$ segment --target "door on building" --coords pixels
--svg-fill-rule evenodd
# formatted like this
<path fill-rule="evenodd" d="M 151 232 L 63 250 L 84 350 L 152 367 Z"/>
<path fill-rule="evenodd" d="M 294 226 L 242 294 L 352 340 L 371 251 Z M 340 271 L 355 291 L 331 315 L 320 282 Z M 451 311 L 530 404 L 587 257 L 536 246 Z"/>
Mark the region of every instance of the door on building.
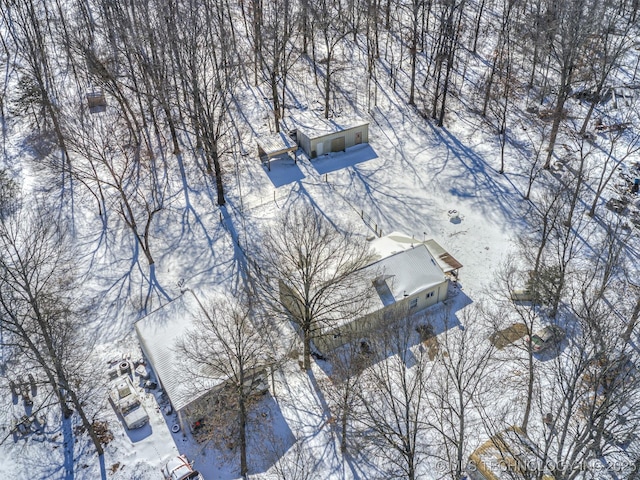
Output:
<path fill-rule="evenodd" d="M 344 151 L 345 149 L 345 137 L 343 136 L 344 137 L 339 137 L 331 140 L 331 151 L 334 152 Z"/>
<path fill-rule="evenodd" d="M 318 142 L 316 148 L 317 155 L 318 157 L 323 155 L 324 154 L 323 149 L 323 142 Z"/>
<path fill-rule="evenodd" d="M 356 132 L 355 135 L 355 145 L 361 144 L 362 142 L 362 132 Z"/>

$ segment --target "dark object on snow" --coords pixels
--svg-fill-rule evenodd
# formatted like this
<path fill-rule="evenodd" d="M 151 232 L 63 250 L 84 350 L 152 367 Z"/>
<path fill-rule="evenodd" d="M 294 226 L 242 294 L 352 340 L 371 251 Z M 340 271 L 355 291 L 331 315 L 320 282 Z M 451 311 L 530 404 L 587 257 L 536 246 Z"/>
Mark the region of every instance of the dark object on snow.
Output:
<path fill-rule="evenodd" d="M 31 395 L 34 396 L 37 394 L 37 389 L 35 380 L 34 376 L 30 373 L 29 372 L 28 377 L 29 383 L 31 391 Z"/>
<path fill-rule="evenodd" d="M 118 367 L 119 375 L 122 375 L 130 373 L 131 369 L 130 361 L 124 360 L 119 363 Z"/>
<path fill-rule="evenodd" d="M 104 93 L 101 89 L 94 89 L 87 92 L 86 96 L 89 108 L 91 113 L 95 113 L 99 112 L 104 111 L 107 104 L 106 99 Z"/>
<path fill-rule="evenodd" d="M 607 208 L 616 213 L 620 214 L 624 212 L 626 208 L 628 202 L 623 199 L 614 198 L 611 198 L 607 201 L 606 206 Z"/>
<path fill-rule="evenodd" d="M 327 358 L 318 352 L 312 350 L 311 355 L 318 360 L 325 361 L 327 360 Z"/>
<path fill-rule="evenodd" d="M 530 344 L 531 348 L 534 353 L 539 353 L 552 347 L 557 347 L 566 335 L 565 331 L 560 327 L 552 324 L 545 327 L 541 330 L 533 335 L 532 335 Z"/>
<path fill-rule="evenodd" d="M 17 385 L 16 384 L 12 379 L 10 382 L 10 388 L 12 395 L 14 405 L 16 402 L 17 404 L 17 400 L 20 394 L 20 390 L 19 390 Z"/>
<path fill-rule="evenodd" d="M 417 332 L 420 336 L 421 341 L 424 341 L 428 339 L 433 337 L 435 335 L 434 333 L 433 326 L 430 324 L 422 324 L 424 325 L 419 325 L 415 328 Z"/>
<path fill-rule="evenodd" d="M 369 344 L 366 340 L 362 340 L 360 343 L 360 353 L 363 355 L 370 355 L 372 354 L 372 350 Z"/>
<path fill-rule="evenodd" d="M 30 397 L 30 386 L 28 380 L 24 377 L 22 377 L 20 383 L 21 393 L 24 399 L 25 406 L 32 406 L 33 402 Z"/>
<path fill-rule="evenodd" d="M 154 390 L 157 388 L 157 384 L 155 381 L 151 380 L 147 380 L 144 385 L 145 388 L 149 390 Z"/>

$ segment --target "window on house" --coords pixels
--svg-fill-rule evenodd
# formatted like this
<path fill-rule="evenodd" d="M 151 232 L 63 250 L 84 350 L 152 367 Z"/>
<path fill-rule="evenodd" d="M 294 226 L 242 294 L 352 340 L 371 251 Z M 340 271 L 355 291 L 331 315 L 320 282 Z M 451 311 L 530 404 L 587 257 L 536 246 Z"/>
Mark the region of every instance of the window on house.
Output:
<path fill-rule="evenodd" d="M 428 298 L 433 297 L 434 293 L 435 292 L 430 292 L 426 294 L 426 298 Z"/>
<path fill-rule="evenodd" d="M 417 306 L 417 298 L 413 298 L 415 299 L 410 300 L 409 306 L 410 310 L 412 308 L 416 308 Z"/>

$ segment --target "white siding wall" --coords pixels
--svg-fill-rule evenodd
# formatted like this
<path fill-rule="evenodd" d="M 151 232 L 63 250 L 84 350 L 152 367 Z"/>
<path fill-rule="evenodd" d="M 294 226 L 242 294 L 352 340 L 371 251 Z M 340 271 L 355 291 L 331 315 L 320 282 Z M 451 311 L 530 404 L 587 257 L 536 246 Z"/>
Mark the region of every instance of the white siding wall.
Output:
<path fill-rule="evenodd" d="M 362 337 L 366 337 L 385 326 L 384 318 L 394 318 L 394 312 L 405 312 L 409 315 L 447 299 L 448 280 L 444 280 L 441 284 L 407 297 L 389 306 L 372 313 L 356 319 L 349 323 L 327 331 L 321 336 L 314 337 L 314 343 L 319 350 L 324 353 L 329 352 L 344 344 Z M 408 308 L 414 299 L 417 305 L 412 308 Z"/>

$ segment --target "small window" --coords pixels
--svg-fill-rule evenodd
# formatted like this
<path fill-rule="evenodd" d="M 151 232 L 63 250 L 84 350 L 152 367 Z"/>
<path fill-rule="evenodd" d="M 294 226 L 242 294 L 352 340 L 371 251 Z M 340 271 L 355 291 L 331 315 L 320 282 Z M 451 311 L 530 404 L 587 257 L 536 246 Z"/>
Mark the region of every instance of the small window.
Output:
<path fill-rule="evenodd" d="M 428 298 L 433 297 L 434 293 L 435 292 L 430 292 L 426 294 L 426 298 Z"/>
<path fill-rule="evenodd" d="M 418 307 L 417 306 L 417 298 L 413 298 L 415 299 L 410 300 L 409 307 L 410 309 Z"/>

